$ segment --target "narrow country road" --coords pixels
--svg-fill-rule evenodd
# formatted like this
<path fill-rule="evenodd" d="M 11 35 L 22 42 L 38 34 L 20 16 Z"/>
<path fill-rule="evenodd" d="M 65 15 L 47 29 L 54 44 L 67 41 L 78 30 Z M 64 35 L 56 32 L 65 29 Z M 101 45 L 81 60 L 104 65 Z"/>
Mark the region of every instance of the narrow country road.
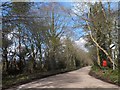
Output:
<path fill-rule="evenodd" d="M 88 74 L 90 70 L 90 68 L 92 67 L 88 66 L 75 71 L 69 72 L 63 74 L 59 74 L 54 76 L 51 76 L 46 78 L 40 79 L 36 81 L 21 85 L 13 89 L 14 88 L 10 89 L 8 90 L 19 90 L 34 88 L 34 89 L 37 88 L 35 89 L 46 88 L 119 88 L 118 86 L 108 83 L 104 82 L 89 75 Z"/>

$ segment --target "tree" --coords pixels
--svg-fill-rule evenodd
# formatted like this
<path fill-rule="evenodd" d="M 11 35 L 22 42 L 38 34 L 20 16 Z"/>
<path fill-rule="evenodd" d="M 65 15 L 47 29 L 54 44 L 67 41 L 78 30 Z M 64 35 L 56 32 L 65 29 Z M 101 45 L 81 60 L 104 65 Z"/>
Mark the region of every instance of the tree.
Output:
<path fill-rule="evenodd" d="M 60 39 L 62 35 L 63 35 L 68 23 L 67 19 L 68 21 L 68 18 L 64 16 L 66 16 L 66 15 L 61 8 L 62 6 L 57 3 L 49 3 L 45 5 L 42 8 L 43 11 L 44 9 L 44 13 L 43 13 L 46 18 L 45 18 L 48 23 L 46 23 L 47 29 L 43 35 L 45 36 L 42 36 L 46 39 L 44 39 L 44 43 L 46 51 L 46 55 L 48 55 L 45 57 L 48 57 L 50 65 L 50 68 L 53 70 L 57 68 L 58 57 L 58 53 L 62 52 L 60 51 L 59 51 L 61 47 L 61 44 Z M 63 21 L 67 21 L 65 22 L 63 24 Z M 61 10 L 61 14 L 60 12 Z"/>
<path fill-rule="evenodd" d="M 2 34 L 3 38 L 3 45 L 4 43 L 4 42 L 8 42 L 7 38 L 8 39 L 8 36 L 12 36 L 12 38 L 9 38 L 11 42 L 12 40 L 12 44 L 7 47 L 6 47 L 6 51 L 8 48 L 9 47 L 11 47 L 11 45 L 14 45 L 14 40 L 17 39 L 19 40 L 19 54 L 18 56 L 19 56 L 21 62 L 21 54 L 20 56 L 21 52 L 20 50 L 21 46 L 21 39 L 22 35 L 21 34 L 22 30 L 21 29 L 23 28 L 21 28 L 23 24 L 23 21 L 26 19 L 22 20 L 21 16 L 22 18 L 23 13 L 26 14 L 24 13 L 28 12 L 29 8 L 27 7 L 30 7 L 29 4 L 25 3 L 24 4 L 22 3 L 9 2 L 6 2 L 2 3 L 3 12 L 2 10 L 3 18 L 2 17 L 3 25 L 2 23 L 3 31 L 2 32 L 3 36 Z M 5 54 L 6 60 L 8 60 L 7 56 L 11 56 L 9 55 L 11 52 L 11 50 L 10 50 Z M 19 5 L 23 7 L 24 8 L 20 10 L 25 10 L 22 12 L 18 12 L 17 9 L 19 9 Z M 12 56 L 12 58 L 16 55 L 18 54 L 15 49 L 15 51 Z M 4 37 L 5 38 L 6 38 L 7 41 L 5 41 Z M 12 62 L 12 60 L 8 61 L 11 62 Z M 16 63 L 15 64 L 17 65 L 17 62 L 15 61 Z M 10 66 L 10 62 L 9 65 L 7 66 Z M 17 4 L 18 6 L 15 5 Z"/>
<path fill-rule="evenodd" d="M 111 57 L 111 52 L 109 46 L 112 42 L 112 38 L 110 38 L 111 36 L 111 32 L 113 29 L 114 23 L 111 21 L 113 21 L 113 17 L 110 17 L 112 13 L 110 8 L 110 4 L 108 3 L 104 5 L 108 5 L 108 6 L 106 9 L 103 5 L 102 2 L 98 2 L 100 3 L 96 3 L 93 5 L 89 3 L 86 4 L 90 7 L 90 11 L 87 14 L 87 16 L 85 16 L 86 14 L 79 15 L 78 13 L 75 13 L 75 15 L 79 16 L 77 17 L 83 20 L 84 22 L 84 26 L 85 31 L 87 31 L 87 34 L 89 36 L 90 36 L 92 42 L 95 42 L 92 44 L 96 46 L 97 53 L 98 63 L 98 65 L 102 66 L 101 65 L 100 63 L 102 62 L 101 59 L 106 59 L 106 56 L 110 62 L 113 63 L 113 61 Z M 77 7 L 78 10 L 81 10 L 79 9 L 81 8 Z M 87 30 L 86 30 L 85 28 L 87 28 Z M 84 16 L 86 17 L 83 17 Z"/>

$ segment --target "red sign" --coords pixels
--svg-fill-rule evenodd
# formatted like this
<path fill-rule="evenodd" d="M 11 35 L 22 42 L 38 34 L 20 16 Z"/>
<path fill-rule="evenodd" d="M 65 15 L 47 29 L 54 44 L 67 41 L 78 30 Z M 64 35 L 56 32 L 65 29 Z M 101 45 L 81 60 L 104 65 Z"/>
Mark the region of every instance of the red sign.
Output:
<path fill-rule="evenodd" d="M 103 66 L 106 67 L 107 65 L 107 61 L 105 60 L 103 60 Z"/>

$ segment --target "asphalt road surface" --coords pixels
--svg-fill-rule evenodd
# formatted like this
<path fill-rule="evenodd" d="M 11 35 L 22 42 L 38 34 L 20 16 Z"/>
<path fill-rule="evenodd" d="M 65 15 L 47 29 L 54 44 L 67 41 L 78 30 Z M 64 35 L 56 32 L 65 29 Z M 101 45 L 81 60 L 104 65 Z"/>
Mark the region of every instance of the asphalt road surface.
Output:
<path fill-rule="evenodd" d="M 49 88 L 116 88 L 116 89 L 120 88 L 120 87 L 117 86 L 106 82 L 100 80 L 93 77 L 89 75 L 88 74 L 90 70 L 91 67 L 89 66 L 85 67 L 84 67 L 78 70 L 65 73 L 56 75 L 55 76 L 51 76 L 46 78 L 41 79 L 25 84 L 18 86 L 14 88 L 8 89 L 11 90 L 20 90 L 33 88 L 31 89 Z"/>

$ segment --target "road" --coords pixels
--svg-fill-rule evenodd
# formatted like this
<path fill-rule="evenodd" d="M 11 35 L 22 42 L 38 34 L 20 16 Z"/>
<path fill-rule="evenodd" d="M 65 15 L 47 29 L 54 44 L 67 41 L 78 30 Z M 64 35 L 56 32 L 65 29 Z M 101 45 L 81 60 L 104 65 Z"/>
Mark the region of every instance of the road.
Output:
<path fill-rule="evenodd" d="M 20 90 L 34 88 L 34 89 L 47 88 L 118 88 L 118 86 L 105 82 L 104 82 L 89 75 L 88 74 L 90 70 L 91 67 L 89 66 L 85 67 L 84 67 L 78 70 L 69 72 L 63 74 L 59 74 L 54 76 L 52 76 L 45 78 L 41 79 L 25 84 L 19 86 L 14 88 L 8 90 Z"/>

